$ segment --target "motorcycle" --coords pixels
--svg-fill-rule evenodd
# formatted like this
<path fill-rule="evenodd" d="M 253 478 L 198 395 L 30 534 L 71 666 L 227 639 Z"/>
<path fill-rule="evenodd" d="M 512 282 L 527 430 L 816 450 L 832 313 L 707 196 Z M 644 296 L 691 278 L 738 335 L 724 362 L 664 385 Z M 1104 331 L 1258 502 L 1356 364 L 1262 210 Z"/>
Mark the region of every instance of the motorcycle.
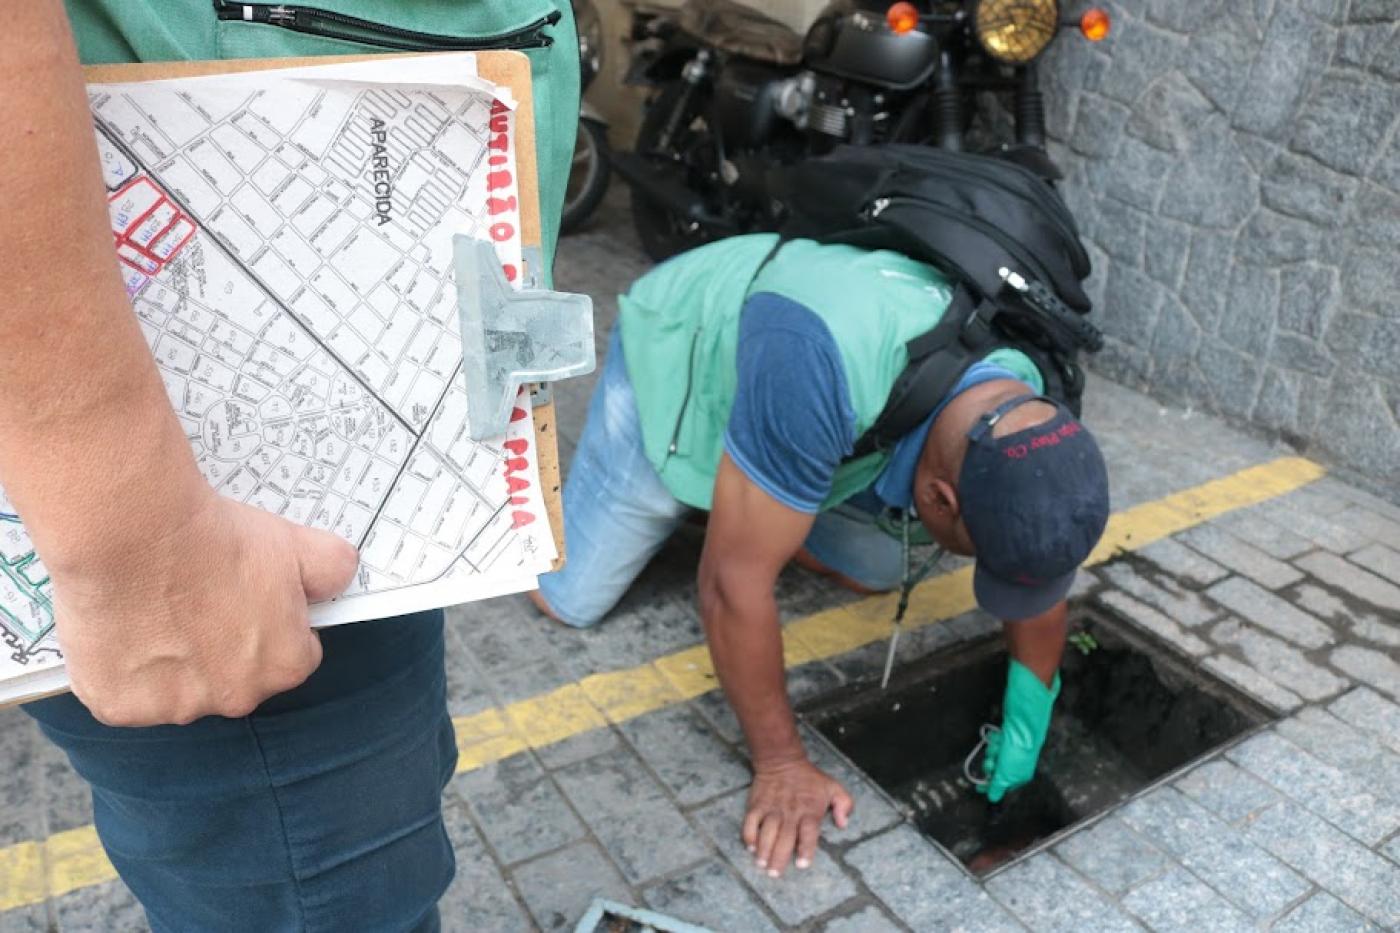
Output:
<path fill-rule="evenodd" d="M 987 92 L 1010 95 L 1014 139 L 996 148 L 1052 181 L 1060 176 L 1045 150 L 1045 109 L 1035 64 L 1064 25 L 1058 0 L 923 0 L 919 3 L 872 0 L 834 0 L 815 20 L 804 37 L 757 10 L 732 0 L 688 0 L 677 15 L 641 13 L 633 23 L 634 54 L 626 81 L 654 88 L 632 153 L 613 155 L 613 169 L 632 189 L 633 221 L 646 252 L 657 262 L 721 236 L 778 228 L 785 207 L 769 193 L 768 170 L 826 152 L 840 144 L 916 143 L 960 151 L 971 144 L 970 130 Z M 1107 36 L 1111 22 L 1104 11 L 1092 8 L 1076 21 L 1083 36 L 1095 42 Z"/>
<path fill-rule="evenodd" d="M 576 145 L 567 186 L 560 233 L 567 234 L 577 231 L 603 201 L 610 183 L 611 173 L 606 119 L 590 104 L 582 100 Z M 573 0 L 579 47 L 581 90 L 586 91 L 601 71 L 604 63 L 604 47 L 601 19 L 592 0 Z"/>

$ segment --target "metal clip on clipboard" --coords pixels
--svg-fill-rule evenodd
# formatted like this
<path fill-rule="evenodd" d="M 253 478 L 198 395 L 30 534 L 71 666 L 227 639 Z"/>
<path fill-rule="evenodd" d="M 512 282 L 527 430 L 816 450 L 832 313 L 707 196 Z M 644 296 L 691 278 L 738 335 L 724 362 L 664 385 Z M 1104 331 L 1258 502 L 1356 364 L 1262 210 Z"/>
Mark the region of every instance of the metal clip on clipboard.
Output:
<path fill-rule="evenodd" d="M 473 440 L 485 440 L 505 434 L 520 388 L 527 383 L 545 383 L 590 373 L 596 366 L 592 305 L 589 296 L 558 292 L 537 287 L 542 262 L 539 250 L 526 250 L 529 274 L 518 291 L 507 281 L 493 244 L 461 233 L 454 237 L 454 260 L 463 353 L 463 375 L 468 401 L 468 433 Z"/>

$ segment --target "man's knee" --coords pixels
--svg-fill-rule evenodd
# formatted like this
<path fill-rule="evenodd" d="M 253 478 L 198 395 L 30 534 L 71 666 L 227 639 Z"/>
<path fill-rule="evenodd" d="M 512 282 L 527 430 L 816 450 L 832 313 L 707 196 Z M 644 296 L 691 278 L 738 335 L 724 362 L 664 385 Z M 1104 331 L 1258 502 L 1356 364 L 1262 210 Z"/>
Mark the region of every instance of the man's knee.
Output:
<path fill-rule="evenodd" d="M 860 595 L 874 595 L 892 591 L 898 587 L 898 581 L 873 580 L 868 583 L 856 579 L 823 563 L 803 547 L 794 557 L 794 562 L 805 569 L 827 578 L 838 585 Z"/>

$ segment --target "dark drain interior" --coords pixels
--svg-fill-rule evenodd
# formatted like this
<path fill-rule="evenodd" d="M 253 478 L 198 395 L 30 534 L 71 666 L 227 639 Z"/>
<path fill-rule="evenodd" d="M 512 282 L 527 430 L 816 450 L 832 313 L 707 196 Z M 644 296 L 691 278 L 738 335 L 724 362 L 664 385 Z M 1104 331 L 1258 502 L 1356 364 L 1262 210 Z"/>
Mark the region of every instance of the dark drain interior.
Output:
<path fill-rule="evenodd" d="M 963 776 L 963 761 L 976 744 L 982 722 L 999 723 L 1007 660 L 1002 638 L 986 639 L 901 666 L 888 690 L 860 685 L 823 698 L 805 711 L 807 719 L 903 806 L 921 830 L 950 850 L 974 875 L 988 873 L 1037 843 L 1120 802 L 1151 783 L 1271 718 L 1262 706 L 1205 671 L 1124 630 L 1124 625 L 1081 617 L 1062 664 L 1062 690 L 1035 780 L 993 806 Z"/>

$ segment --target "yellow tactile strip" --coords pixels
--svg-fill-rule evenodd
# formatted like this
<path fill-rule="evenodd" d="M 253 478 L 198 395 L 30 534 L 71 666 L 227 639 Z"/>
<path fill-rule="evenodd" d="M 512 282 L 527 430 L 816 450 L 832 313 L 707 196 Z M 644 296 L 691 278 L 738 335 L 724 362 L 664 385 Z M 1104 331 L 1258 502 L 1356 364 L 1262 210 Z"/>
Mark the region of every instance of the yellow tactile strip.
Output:
<path fill-rule="evenodd" d="M 697 645 L 628 669 L 595 674 L 531 698 L 454 720 L 460 754 L 458 772 L 471 771 L 524 750 L 547 746 L 607 724 L 618 723 L 693 698 L 714 689 L 717 684 L 706 647 Z M 1088 565 L 1104 562 L 1119 551 L 1134 550 L 1237 509 L 1282 496 L 1324 476 L 1324 468 L 1301 457 L 1276 459 L 1114 514 Z M 114 879 L 117 875 L 103 853 L 93 827 L 88 826 L 0 848 L 0 913 Z M 790 666 L 837 656 L 889 636 L 894 596 L 877 596 L 795 620 L 785 628 L 785 661 Z M 928 580 L 915 590 L 908 615 L 910 627 L 938 623 L 974 608 L 970 566 Z"/>

